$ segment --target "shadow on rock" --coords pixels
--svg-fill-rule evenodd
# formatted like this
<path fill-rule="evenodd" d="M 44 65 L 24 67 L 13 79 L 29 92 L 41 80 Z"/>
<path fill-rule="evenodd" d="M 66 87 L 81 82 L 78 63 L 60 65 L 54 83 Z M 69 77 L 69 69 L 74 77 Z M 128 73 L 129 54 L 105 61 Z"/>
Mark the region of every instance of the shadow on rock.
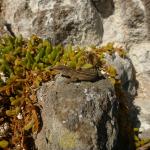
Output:
<path fill-rule="evenodd" d="M 119 112 L 118 116 L 119 132 L 118 136 L 119 142 L 117 145 L 117 150 L 132 150 L 136 149 L 135 144 L 134 137 L 135 135 L 134 128 L 139 128 L 140 126 L 140 122 L 138 118 L 138 116 L 140 112 L 140 108 L 134 105 L 134 101 L 136 96 L 137 96 L 137 91 L 139 84 L 137 80 L 136 79 L 135 73 L 136 73 L 134 68 L 132 64 L 133 72 L 133 80 L 127 82 L 121 87 L 116 86 L 116 94 L 119 100 Z"/>
<path fill-rule="evenodd" d="M 114 10 L 115 9 L 113 0 L 103 0 L 105 1 L 101 0 L 91 0 L 91 2 L 92 2 L 94 6 L 101 15 L 103 18 L 107 18 L 111 15 L 113 14 Z"/>

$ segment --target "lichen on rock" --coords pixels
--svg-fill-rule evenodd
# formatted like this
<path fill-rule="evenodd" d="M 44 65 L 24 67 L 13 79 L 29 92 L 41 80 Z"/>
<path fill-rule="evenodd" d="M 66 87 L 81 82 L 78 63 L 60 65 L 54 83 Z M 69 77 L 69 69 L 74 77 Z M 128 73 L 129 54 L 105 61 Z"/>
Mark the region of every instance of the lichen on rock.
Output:
<path fill-rule="evenodd" d="M 52 81 L 43 85 L 38 91 L 38 95 L 43 95 L 42 102 L 39 98 L 39 102 L 43 108 L 42 113 L 43 123 L 44 121 L 43 127 L 41 131 L 38 135 L 36 141 L 37 145 L 39 149 L 60 149 L 62 148 L 67 150 L 70 149 L 74 150 L 78 149 L 83 150 L 85 149 L 90 150 L 91 148 L 96 150 L 105 148 L 110 149 L 114 148 L 117 138 L 118 131 L 117 118 L 117 107 L 118 103 L 115 95 L 113 87 L 108 80 L 100 80 L 94 83 L 90 82 L 71 83 L 67 84 L 63 78 L 58 76 L 55 82 Z M 43 134 L 48 132 L 50 132 L 52 136 L 51 142 L 46 142 L 44 139 L 48 138 Z M 60 148 L 56 145 L 62 146 Z M 62 80 L 60 83 L 60 78 Z"/>

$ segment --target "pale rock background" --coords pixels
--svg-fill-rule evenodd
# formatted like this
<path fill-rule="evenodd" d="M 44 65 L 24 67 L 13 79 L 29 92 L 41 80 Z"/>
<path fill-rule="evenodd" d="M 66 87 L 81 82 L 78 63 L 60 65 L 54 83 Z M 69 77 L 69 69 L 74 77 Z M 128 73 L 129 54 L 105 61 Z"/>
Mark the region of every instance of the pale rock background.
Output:
<path fill-rule="evenodd" d="M 43 38 L 50 38 L 54 44 L 60 42 L 64 44 L 68 43 L 72 43 L 76 45 L 90 45 L 94 44 L 98 45 L 104 43 L 110 42 L 114 42 L 126 48 L 129 53 L 128 54 L 131 59 L 137 73 L 136 74 L 139 85 L 138 94 L 133 103 L 140 109 L 139 118 L 139 124 L 137 126 L 141 127 L 142 132 L 141 137 L 150 137 L 150 120 L 148 116 L 150 115 L 150 47 L 150 0 L 83 0 L 85 1 L 77 0 L 18 0 L 1 0 L 0 2 L 1 10 L 0 8 L 1 19 L 5 20 L 10 24 L 15 34 L 21 33 L 23 36 L 28 37 L 32 34 L 36 34 Z M 0 26 L 3 28 L 3 25 Z"/>
<path fill-rule="evenodd" d="M 113 14 L 109 17 L 103 20 L 104 31 L 103 42 L 106 43 L 111 41 L 120 44 L 127 49 L 129 53 L 128 54 L 131 59 L 136 71 L 136 77 L 139 83 L 138 94 L 134 101 L 135 105 L 139 108 L 140 112 L 138 116 L 139 116 L 139 119 L 140 123 L 136 125 L 139 127 L 140 125 L 140 129 L 142 132 L 141 137 L 147 138 L 150 137 L 150 117 L 149 119 L 150 111 L 150 91 L 149 93 L 150 87 L 150 1 L 148 0 L 114 0 L 115 10 Z"/>

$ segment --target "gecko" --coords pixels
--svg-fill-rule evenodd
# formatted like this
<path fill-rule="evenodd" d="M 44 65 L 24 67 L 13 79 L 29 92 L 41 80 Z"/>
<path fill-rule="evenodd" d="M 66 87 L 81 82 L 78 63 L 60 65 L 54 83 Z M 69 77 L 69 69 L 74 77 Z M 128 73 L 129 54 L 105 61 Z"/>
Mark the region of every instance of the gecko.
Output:
<path fill-rule="evenodd" d="M 88 81 L 92 82 L 96 81 L 100 79 L 104 79 L 105 78 L 103 74 L 101 74 L 100 70 L 99 70 L 96 68 L 80 69 L 74 69 L 67 66 L 61 65 L 59 66 L 53 67 L 53 70 L 55 70 L 61 73 L 63 77 L 64 76 L 65 77 L 70 78 L 70 82 L 83 81 Z"/>

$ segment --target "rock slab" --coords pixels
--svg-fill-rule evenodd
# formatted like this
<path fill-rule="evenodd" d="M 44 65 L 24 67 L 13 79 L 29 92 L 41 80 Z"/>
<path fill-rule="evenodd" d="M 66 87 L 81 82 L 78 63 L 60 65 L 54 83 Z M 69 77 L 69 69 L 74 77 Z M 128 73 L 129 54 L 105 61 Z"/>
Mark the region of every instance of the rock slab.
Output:
<path fill-rule="evenodd" d="M 1 15 L 12 27 L 12 29 L 16 34 L 21 33 L 24 37 L 28 37 L 33 34 L 35 34 L 43 38 L 50 38 L 54 44 L 60 43 L 60 42 L 65 44 L 68 43 L 87 45 L 91 44 L 91 39 L 93 44 L 100 44 L 102 41 L 103 31 L 103 27 L 101 17 L 90 0 L 81 1 L 79 0 L 73 1 L 75 0 L 62 0 L 64 1 L 56 0 L 47 0 L 43 1 L 39 0 L 29 0 L 31 1 L 25 0 L 20 1 L 18 0 L 13 0 L 11 1 L 7 0 L 2 2 L 2 9 L 5 11 L 2 11 Z"/>
<path fill-rule="evenodd" d="M 39 90 L 37 96 L 40 103 L 42 107 L 42 118 L 44 123 L 41 132 L 37 136 L 35 142 L 39 150 L 73 150 L 112 150 L 116 145 L 118 133 L 118 127 L 116 119 L 117 115 L 118 108 L 118 104 L 116 98 L 113 87 L 108 80 L 100 80 L 96 82 L 88 82 L 66 83 L 67 79 L 57 75 L 56 81 L 51 81 L 43 85 Z"/>

